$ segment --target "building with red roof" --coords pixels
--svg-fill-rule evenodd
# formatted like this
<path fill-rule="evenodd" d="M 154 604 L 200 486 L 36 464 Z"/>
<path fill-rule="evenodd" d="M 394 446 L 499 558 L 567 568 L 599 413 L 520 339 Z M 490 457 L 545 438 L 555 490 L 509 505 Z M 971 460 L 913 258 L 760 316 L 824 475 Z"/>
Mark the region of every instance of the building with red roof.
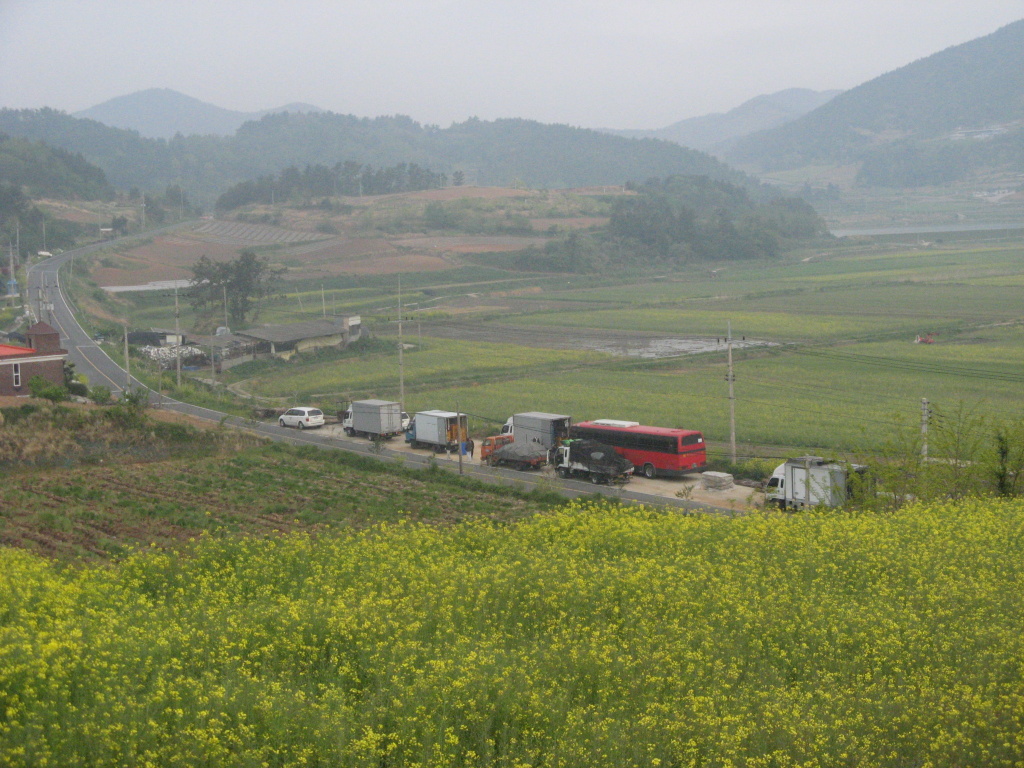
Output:
<path fill-rule="evenodd" d="M 29 341 L 30 347 L 0 343 L 0 396 L 30 396 L 29 381 L 36 376 L 40 376 L 49 382 L 58 385 L 64 385 L 64 366 L 67 356 L 67 350 L 61 348 L 59 332 L 44 322 L 38 322 L 30 327 L 25 334 Z"/>

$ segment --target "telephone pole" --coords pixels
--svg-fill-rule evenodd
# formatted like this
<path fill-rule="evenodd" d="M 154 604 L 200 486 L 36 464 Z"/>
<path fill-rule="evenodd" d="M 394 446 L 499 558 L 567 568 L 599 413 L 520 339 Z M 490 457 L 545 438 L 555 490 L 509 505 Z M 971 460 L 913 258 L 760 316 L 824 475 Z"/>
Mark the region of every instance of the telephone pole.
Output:
<path fill-rule="evenodd" d="M 176 385 L 180 390 L 181 384 L 181 370 L 180 351 L 182 340 L 180 333 L 179 309 L 178 296 L 178 289 L 176 284 L 174 293 L 175 303 L 175 325 L 176 347 L 175 353 L 176 373 Z"/>
<path fill-rule="evenodd" d="M 126 381 L 125 394 L 129 393 L 131 389 L 130 358 L 129 360 L 129 348 L 127 326 L 123 326 L 124 336 L 124 351 L 125 361 Z"/>
<path fill-rule="evenodd" d="M 926 397 L 921 399 L 921 428 L 922 444 L 921 453 L 923 460 L 928 460 L 928 426 L 930 413 L 929 402 Z"/>
<path fill-rule="evenodd" d="M 734 384 L 735 379 L 733 369 L 731 322 L 729 320 L 728 325 L 727 347 L 728 363 L 728 371 L 727 375 L 728 387 L 728 394 L 730 409 L 730 429 L 731 461 L 735 465 L 737 461 L 735 417 L 735 407 Z"/>
<path fill-rule="evenodd" d="M 400 410 L 404 411 L 405 406 L 404 401 L 404 364 L 403 355 L 404 349 L 402 329 L 402 309 L 401 286 L 400 275 L 398 281 L 398 353 L 399 375 L 400 399 Z"/>

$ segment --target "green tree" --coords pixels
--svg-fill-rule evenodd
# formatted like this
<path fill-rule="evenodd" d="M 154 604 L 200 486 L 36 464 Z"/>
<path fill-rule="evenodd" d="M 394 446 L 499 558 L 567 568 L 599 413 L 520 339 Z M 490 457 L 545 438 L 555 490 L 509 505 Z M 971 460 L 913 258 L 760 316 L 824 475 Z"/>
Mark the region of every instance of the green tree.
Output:
<path fill-rule="evenodd" d="M 247 316 L 251 313 L 258 314 L 261 302 L 274 293 L 276 283 L 284 270 L 271 268 L 268 258 L 261 259 L 250 249 L 241 252 L 238 258 L 229 262 L 214 262 L 204 255 L 192 268 L 193 275 L 190 281 L 189 292 L 190 301 L 197 313 L 213 315 L 226 306 L 229 323 L 239 326 L 244 324 Z"/>

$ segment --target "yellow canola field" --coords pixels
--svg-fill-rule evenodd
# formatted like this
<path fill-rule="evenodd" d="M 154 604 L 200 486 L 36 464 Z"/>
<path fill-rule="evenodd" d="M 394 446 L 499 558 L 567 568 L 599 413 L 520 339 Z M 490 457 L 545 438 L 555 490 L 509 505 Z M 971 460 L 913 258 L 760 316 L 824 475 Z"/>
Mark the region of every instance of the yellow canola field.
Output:
<path fill-rule="evenodd" d="M 1024 762 L 1024 590 L 1024 502 L 983 501 L 910 507 L 893 514 L 812 513 L 794 516 L 767 513 L 729 520 L 585 501 L 510 527 L 482 521 L 444 528 L 402 524 L 351 535 L 270 539 L 205 538 L 186 554 L 148 551 L 113 566 L 67 569 L 15 550 L 0 550 L 0 764 L 7 766 L 609 766 L 1012 766 Z"/>

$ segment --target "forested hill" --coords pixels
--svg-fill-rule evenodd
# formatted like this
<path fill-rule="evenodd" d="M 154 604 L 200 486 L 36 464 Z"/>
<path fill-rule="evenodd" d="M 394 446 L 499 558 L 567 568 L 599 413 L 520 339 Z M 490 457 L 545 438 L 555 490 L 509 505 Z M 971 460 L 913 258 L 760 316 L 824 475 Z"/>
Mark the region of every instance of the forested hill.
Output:
<path fill-rule="evenodd" d="M 708 155 L 663 141 L 626 139 L 589 130 L 516 119 L 485 121 L 472 119 L 445 129 L 423 125 L 403 116 L 364 118 L 330 113 L 308 114 L 278 113 L 243 125 L 232 137 L 178 136 L 168 140 L 143 138 L 137 132 L 107 127 L 93 120 L 78 119 L 53 109 L 29 110 L 0 110 L 0 131 L 46 142 L 81 154 L 104 170 L 115 187 L 159 191 L 172 184 L 181 185 L 191 197 L 209 204 L 231 185 L 294 166 L 351 162 L 380 167 L 412 162 L 434 173 L 464 172 L 467 183 L 555 188 L 618 184 L 672 174 L 699 175 L 749 186 L 754 181 Z"/>
<path fill-rule="evenodd" d="M 8 136 L 0 133 L 0 185 L 15 187 L 29 197 L 103 199 L 113 197 L 114 191 L 101 169 L 89 163 L 79 154 L 49 146 L 43 142 Z"/>
<path fill-rule="evenodd" d="M 814 163 L 845 163 L 864 159 L 880 147 L 902 143 L 931 140 L 955 140 L 962 129 L 993 129 L 1000 135 L 1012 134 L 1024 122 L 1024 19 L 1004 27 L 987 36 L 945 50 L 874 79 L 841 94 L 823 106 L 786 125 L 740 139 L 725 155 L 731 161 L 766 169 L 797 167 Z M 967 142 L 961 142 L 965 155 L 974 152 Z"/>

